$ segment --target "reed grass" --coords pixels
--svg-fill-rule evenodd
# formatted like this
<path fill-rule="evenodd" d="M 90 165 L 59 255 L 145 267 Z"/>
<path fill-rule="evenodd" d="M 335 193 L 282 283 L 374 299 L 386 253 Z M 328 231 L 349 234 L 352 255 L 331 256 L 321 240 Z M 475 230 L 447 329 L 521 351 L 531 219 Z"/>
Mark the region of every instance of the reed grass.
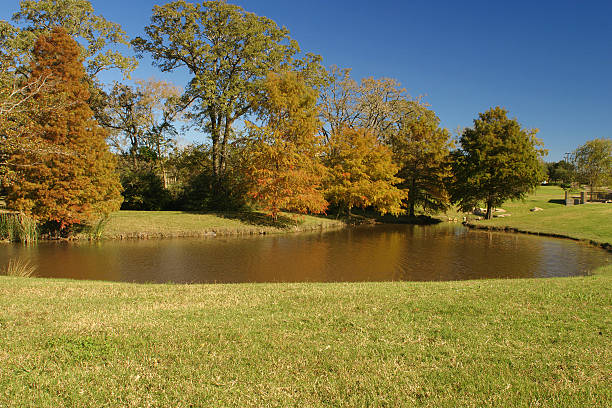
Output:
<path fill-rule="evenodd" d="M 0 213 L 0 239 L 7 240 L 13 242 L 21 242 L 26 244 L 35 243 L 38 239 L 38 229 L 36 220 L 22 213 Z"/>
<path fill-rule="evenodd" d="M 36 266 L 30 263 L 30 261 L 23 259 L 10 259 L 7 264 L 2 270 L 2 274 L 7 276 L 20 277 L 29 277 L 33 276 L 36 271 Z"/>
<path fill-rule="evenodd" d="M 103 216 L 92 224 L 88 226 L 87 231 L 88 236 L 90 240 L 100 240 L 107 226 L 110 219 L 108 215 Z"/>

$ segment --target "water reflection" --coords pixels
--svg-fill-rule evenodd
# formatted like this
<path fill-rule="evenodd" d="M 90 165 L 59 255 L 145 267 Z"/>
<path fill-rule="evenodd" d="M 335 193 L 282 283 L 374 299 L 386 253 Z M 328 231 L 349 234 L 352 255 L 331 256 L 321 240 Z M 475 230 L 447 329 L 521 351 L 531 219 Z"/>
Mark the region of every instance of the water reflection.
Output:
<path fill-rule="evenodd" d="M 379 281 L 402 280 L 418 281 L 561 276 L 584 274 L 608 261 L 610 254 L 602 250 L 566 240 L 523 235 L 468 230 L 455 224 L 442 224 L 433 226 L 380 225 L 317 233 L 258 237 L 157 240 L 135 241 L 113 241 L 98 243 L 41 243 L 32 247 L 13 245 L 0 246 L 0 264 L 4 264 L 11 258 L 28 258 L 38 266 L 37 276 L 136 282 L 218 282 Z"/>

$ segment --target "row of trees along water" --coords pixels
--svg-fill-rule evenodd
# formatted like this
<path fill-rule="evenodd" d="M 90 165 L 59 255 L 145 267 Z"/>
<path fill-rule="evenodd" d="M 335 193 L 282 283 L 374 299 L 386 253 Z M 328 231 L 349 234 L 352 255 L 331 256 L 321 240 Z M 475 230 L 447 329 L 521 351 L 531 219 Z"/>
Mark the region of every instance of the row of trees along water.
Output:
<path fill-rule="evenodd" d="M 87 0 L 21 1 L 12 23 L 0 21 L 0 139 L 0 167 L 3 193 L 8 208 L 31 216 L 54 231 L 70 231 L 70 227 L 119 209 L 233 210 L 248 207 L 261 208 L 275 218 L 281 210 L 303 213 L 348 213 L 357 208 L 393 214 L 440 211 L 457 202 L 464 210 L 485 202 L 489 211 L 509 198 L 519 198 L 543 180 L 542 149 L 535 130 L 524 129 L 499 106 L 478 115 L 473 127 L 462 131 L 456 142 L 422 98 L 411 98 L 396 80 L 385 78 L 352 79 L 349 69 L 325 68 L 321 56 L 302 52 L 288 30 L 272 21 L 220 0 L 195 4 L 179 1 L 156 7 L 142 35 L 130 41 L 121 27 L 96 14 Z M 121 50 L 131 44 L 139 57 L 147 54 L 162 72 L 189 72 L 189 80 L 183 89 L 168 82 L 151 79 L 126 82 L 138 61 Z M 107 70 L 122 71 L 125 83 L 103 84 L 99 74 Z M 191 144 L 178 143 L 185 132 L 199 141 Z"/>

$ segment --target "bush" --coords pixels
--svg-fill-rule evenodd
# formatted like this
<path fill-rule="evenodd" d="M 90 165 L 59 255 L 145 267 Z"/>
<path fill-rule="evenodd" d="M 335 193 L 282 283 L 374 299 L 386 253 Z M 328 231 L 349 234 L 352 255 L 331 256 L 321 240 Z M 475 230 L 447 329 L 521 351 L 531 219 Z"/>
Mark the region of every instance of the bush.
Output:
<path fill-rule="evenodd" d="M 246 204 L 246 187 L 233 177 L 229 176 L 219 181 L 215 182 L 211 174 L 207 172 L 203 172 L 198 175 L 190 179 L 178 194 L 175 203 L 177 209 L 189 211 L 207 211 L 212 210 L 231 211 L 243 209 Z"/>
<path fill-rule="evenodd" d="M 124 199 L 121 210 L 146 210 L 150 211 L 166 209 L 171 200 L 169 192 L 164 188 L 162 178 L 152 169 L 146 167 L 141 169 L 126 169 L 121 176 L 121 183 L 123 187 L 123 195 Z"/>

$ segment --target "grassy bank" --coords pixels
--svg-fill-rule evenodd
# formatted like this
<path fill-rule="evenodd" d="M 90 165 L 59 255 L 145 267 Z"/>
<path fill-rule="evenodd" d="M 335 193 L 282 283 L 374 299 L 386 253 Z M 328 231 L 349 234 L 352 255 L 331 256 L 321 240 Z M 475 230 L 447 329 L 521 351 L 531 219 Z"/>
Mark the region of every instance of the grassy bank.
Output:
<path fill-rule="evenodd" d="M 553 186 L 543 186 L 538 188 L 534 194 L 530 194 L 525 201 L 517 201 L 505 203 L 503 207 L 512 216 L 472 222 L 474 225 L 498 228 L 510 228 L 525 232 L 538 233 L 570 237 L 575 239 L 591 241 L 612 247 L 612 204 L 594 203 L 567 207 L 562 204 L 564 193 L 561 188 Z M 528 211 L 535 207 L 541 207 L 543 211 L 532 212 Z"/>
<path fill-rule="evenodd" d="M 285 214 L 274 220 L 262 213 L 252 212 L 217 213 L 193 213 L 177 211 L 121 211 L 112 214 L 102 233 L 102 238 L 112 239 L 133 238 L 195 237 L 209 235 L 229 235 L 275 233 L 332 228 L 337 228 L 344 225 L 341 221 L 313 216 L 298 216 L 290 214 Z M 88 238 L 85 233 L 81 238 Z"/>
<path fill-rule="evenodd" d="M 432 406 L 549 406 L 562 407 L 612 405 L 612 268 L 606 267 L 593 276 L 572 278 L 414 283 L 182 285 L 145 285 L 0 277 L 0 407 L 83 406 Z"/>

